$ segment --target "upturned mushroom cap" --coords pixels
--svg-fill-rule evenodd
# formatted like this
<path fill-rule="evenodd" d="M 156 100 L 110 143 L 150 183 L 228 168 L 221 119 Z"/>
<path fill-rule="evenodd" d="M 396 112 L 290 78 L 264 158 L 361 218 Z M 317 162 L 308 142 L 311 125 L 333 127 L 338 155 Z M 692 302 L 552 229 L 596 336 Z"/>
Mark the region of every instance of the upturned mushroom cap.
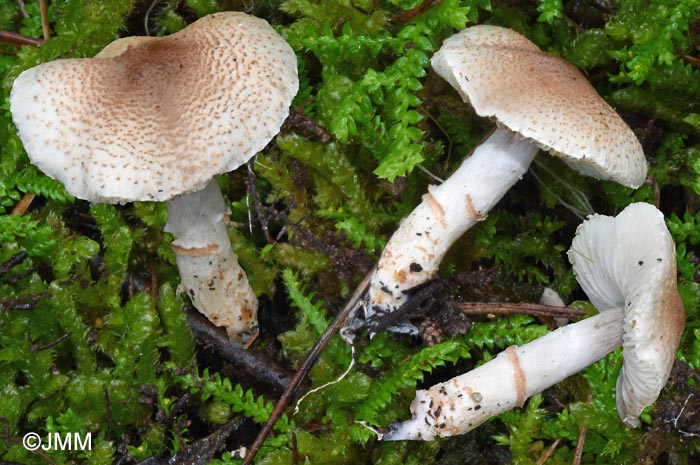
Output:
<path fill-rule="evenodd" d="M 108 47 L 101 59 L 65 59 L 42 64 L 24 72 L 15 80 L 10 99 L 13 120 L 31 161 L 50 176 L 64 183 L 68 192 L 80 198 L 97 202 L 124 202 L 136 200 L 166 200 L 180 194 L 201 189 L 214 175 L 235 169 L 264 147 L 279 130 L 298 87 L 296 57 L 289 45 L 263 20 L 239 12 L 226 12 L 206 16 L 171 36 L 155 39 L 121 39 Z"/>
<path fill-rule="evenodd" d="M 634 133 L 608 104 L 600 96 L 580 72 L 565 60 L 541 51 L 526 38 L 511 30 L 489 25 L 472 26 L 447 39 L 431 61 L 433 68 L 459 92 L 464 100 L 471 103 L 477 114 L 495 119 L 500 124 L 528 139 L 544 150 L 561 157 L 576 170 L 593 177 L 615 181 L 626 186 L 636 188 L 644 182 L 647 169 L 643 150 Z"/>
<path fill-rule="evenodd" d="M 578 281 L 593 304 L 602 312 L 616 308 L 625 308 L 623 343 L 624 364 L 616 387 L 618 412 L 625 423 L 631 426 L 639 426 L 638 417 L 643 409 L 655 401 L 669 376 L 685 322 L 685 316 L 681 300 L 677 290 L 675 252 L 675 245 L 665 225 L 662 213 L 650 204 L 638 203 L 629 206 L 615 218 L 594 214 L 579 227 L 568 254 Z"/>

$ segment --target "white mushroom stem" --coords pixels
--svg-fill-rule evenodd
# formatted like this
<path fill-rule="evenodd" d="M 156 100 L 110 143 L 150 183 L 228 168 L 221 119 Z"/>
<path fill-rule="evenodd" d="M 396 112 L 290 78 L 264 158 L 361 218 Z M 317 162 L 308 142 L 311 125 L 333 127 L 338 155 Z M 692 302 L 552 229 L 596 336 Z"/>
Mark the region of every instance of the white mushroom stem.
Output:
<path fill-rule="evenodd" d="M 512 132 L 504 129 L 498 129 L 484 142 L 480 145 L 444 183 L 438 186 L 430 186 L 421 203 L 404 219 L 384 250 L 370 284 L 370 307 L 366 313 L 367 319 L 376 313 L 382 314 L 394 311 L 408 299 L 406 291 L 435 277 L 442 259 L 452 244 L 476 223 L 486 218 L 487 214 L 511 187 L 523 176 L 539 149 L 528 141 L 520 139 Z"/>
<path fill-rule="evenodd" d="M 176 239 L 170 244 L 175 253 L 181 278 L 181 286 L 191 299 L 194 306 L 214 324 L 225 328 L 229 338 L 233 341 L 244 343 L 257 332 L 257 299 L 248 281 L 246 274 L 239 264 L 231 246 L 227 225 L 229 212 L 217 183 L 214 178 L 204 189 L 174 198 L 167 203 L 168 219 L 165 230 L 172 233 Z"/>
<path fill-rule="evenodd" d="M 511 346 L 490 361 L 469 372 L 425 390 L 418 391 L 411 405 L 412 419 L 392 425 L 389 433 L 383 436 L 383 440 L 432 440 L 437 436 L 446 437 L 465 433 L 477 427 L 491 417 L 523 405 L 527 398 L 544 390 L 597 361 L 622 344 L 624 308 L 615 308 L 577 323 L 563 327 L 521 347 Z"/>

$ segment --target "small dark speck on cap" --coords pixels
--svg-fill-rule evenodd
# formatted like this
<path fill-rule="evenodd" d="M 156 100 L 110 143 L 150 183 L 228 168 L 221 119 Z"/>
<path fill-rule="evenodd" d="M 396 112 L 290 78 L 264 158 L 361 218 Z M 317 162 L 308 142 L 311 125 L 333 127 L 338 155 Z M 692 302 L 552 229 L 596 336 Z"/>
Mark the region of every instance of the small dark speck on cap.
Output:
<path fill-rule="evenodd" d="M 645 263 L 641 260 L 638 262 L 639 266 L 641 266 Z"/>

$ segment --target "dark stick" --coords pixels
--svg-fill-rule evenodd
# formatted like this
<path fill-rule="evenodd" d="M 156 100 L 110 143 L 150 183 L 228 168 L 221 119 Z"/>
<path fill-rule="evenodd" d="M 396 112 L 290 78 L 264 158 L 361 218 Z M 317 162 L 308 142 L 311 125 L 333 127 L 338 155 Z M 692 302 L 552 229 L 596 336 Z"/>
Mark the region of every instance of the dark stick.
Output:
<path fill-rule="evenodd" d="M 22 251 L 14 255 L 4 263 L 0 267 L 0 275 L 4 274 L 8 272 L 15 266 L 23 262 L 28 255 L 26 251 Z"/>
<path fill-rule="evenodd" d="M 185 405 L 189 400 L 190 396 L 189 393 L 184 393 L 176 402 L 167 418 L 164 420 L 163 425 L 166 429 L 170 429 L 176 417 L 180 412 Z"/>
<path fill-rule="evenodd" d="M 323 143 L 329 143 L 332 138 L 331 134 L 321 126 L 320 126 L 318 122 L 307 116 L 302 111 L 302 109 L 292 108 L 291 107 L 289 115 L 282 126 L 282 131 L 293 130 L 299 132 L 303 136 L 310 136 L 314 137 Z"/>
<path fill-rule="evenodd" d="M 49 291 L 44 291 L 37 294 L 21 296 L 14 298 L 0 298 L 0 310 L 29 310 L 34 308 L 38 303 L 41 298 L 50 296 Z"/>
<path fill-rule="evenodd" d="M 242 465 L 251 465 L 258 452 L 277 421 L 285 410 L 292 398 L 296 389 L 310 370 L 319 356 L 325 349 L 332 338 L 344 324 L 351 315 L 357 304 L 368 289 L 371 276 L 374 268 L 363 279 L 343 308 L 325 330 L 313 348 L 312 348 L 302 366 L 298 369 L 290 383 L 276 404 L 268 420 L 254 441 L 244 459 Z"/>
<path fill-rule="evenodd" d="M 0 43 L 4 43 L 12 45 L 32 45 L 37 46 L 42 44 L 45 40 L 26 36 L 17 33 L 6 31 L 0 31 Z"/>
<path fill-rule="evenodd" d="M 0 279 L 0 284 L 5 284 L 14 285 L 21 280 L 35 272 L 35 270 L 30 268 L 24 271 L 11 276 L 7 278 Z"/>
<path fill-rule="evenodd" d="M 211 323 L 201 314 L 193 310 L 188 310 L 187 316 L 190 327 L 198 343 L 205 347 L 212 347 L 222 359 L 276 392 L 282 392 L 292 381 L 292 372 L 281 366 L 258 352 L 247 350 L 236 344 L 232 343 L 222 331 Z"/>
<path fill-rule="evenodd" d="M 34 345 L 31 347 L 31 351 L 35 353 L 52 347 L 67 339 L 73 334 L 69 332 L 64 334 L 58 338 L 46 344 L 42 345 Z"/>
<path fill-rule="evenodd" d="M 276 241 L 272 238 L 270 234 L 267 220 L 262 212 L 262 207 L 256 186 L 256 176 L 253 167 L 254 163 L 254 159 L 250 159 L 247 165 L 248 173 L 246 180 L 246 184 L 249 196 L 252 202 L 252 206 L 255 212 L 258 222 L 261 226 L 266 239 L 269 244 L 274 244 Z M 252 230 L 252 224 L 251 227 L 251 232 Z"/>
<path fill-rule="evenodd" d="M 530 303 L 490 302 L 452 302 L 451 305 L 457 310 L 467 315 L 507 314 L 526 314 L 538 316 L 561 318 L 579 318 L 585 316 L 586 311 L 581 309 L 553 306 Z"/>

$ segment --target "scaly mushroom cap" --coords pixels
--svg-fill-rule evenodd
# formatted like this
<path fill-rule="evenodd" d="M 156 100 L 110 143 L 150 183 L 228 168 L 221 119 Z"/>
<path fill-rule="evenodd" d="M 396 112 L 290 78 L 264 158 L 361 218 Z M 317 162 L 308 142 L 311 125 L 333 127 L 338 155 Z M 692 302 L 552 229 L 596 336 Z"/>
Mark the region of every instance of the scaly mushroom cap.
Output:
<path fill-rule="evenodd" d="M 685 316 L 681 300 L 677 290 L 675 252 L 675 245 L 666 227 L 662 213 L 650 204 L 638 203 L 627 207 L 615 218 L 593 214 L 578 228 L 568 255 L 578 281 L 593 304 L 601 312 L 615 308 L 625 308 L 623 343 L 624 364 L 616 387 L 618 412 L 625 423 L 631 426 L 639 426 L 638 417 L 643 409 L 654 402 L 668 379 L 683 329 Z"/>
<path fill-rule="evenodd" d="M 457 90 L 465 101 L 470 102 L 478 115 L 494 118 L 500 124 L 528 139 L 544 150 L 561 157 L 576 170 L 593 177 L 615 181 L 626 186 L 636 188 L 645 181 L 647 168 L 642 148 L 633 132 L 610 106 L 604 101 L 581 73 L 573 66 L 561 58 L 542 52 L 526 38 L 511 30 L 494 26 L 480 25 L 471 27 L 447 39 L 431 61 L 433 68 Z"/>
<path fill-rule="evenodd" d="M 100 59 L 64 59 L 43 64 L 25 71 L 15 80 L 10 97 L 11 112 L 20 137 L 32 162 L 50 176 L 62 182 L 73 196 L 96 202 L 121 203 L 136 200 L 166 200 L 180 194 L 201 189 L 214 175 L 235 169 L 264 147 L 278 132 L 298 87 L 296 57 L 289 45 L 263 20 L 238 12 L 225 12 L 206 16 L 169 37 L 120 39 L 106 48 Z"/>

